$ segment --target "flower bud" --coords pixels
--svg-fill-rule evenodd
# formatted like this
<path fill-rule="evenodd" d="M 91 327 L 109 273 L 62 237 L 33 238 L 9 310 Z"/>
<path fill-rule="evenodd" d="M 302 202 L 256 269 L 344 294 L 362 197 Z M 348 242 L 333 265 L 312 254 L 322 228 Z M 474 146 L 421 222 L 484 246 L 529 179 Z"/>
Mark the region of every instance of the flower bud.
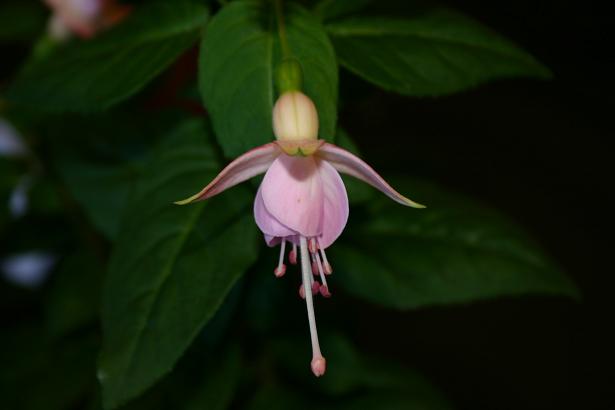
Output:
<path fill-rule="evenodd" d="M 316 108 L 311 99 L 301 92 L 294 91 L 282 94 L 277 101 L 273 110 L 273 127 L 276 138 L 281 141 L 293 141 L 316 140 L 318 136 L 318 116 Z"/>

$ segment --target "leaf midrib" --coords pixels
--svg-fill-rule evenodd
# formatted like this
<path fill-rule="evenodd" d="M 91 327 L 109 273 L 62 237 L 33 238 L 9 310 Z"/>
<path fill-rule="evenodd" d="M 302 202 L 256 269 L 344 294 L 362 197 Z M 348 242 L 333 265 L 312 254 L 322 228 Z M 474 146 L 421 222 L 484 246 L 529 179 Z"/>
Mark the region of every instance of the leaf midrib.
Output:
<path fill-rule="evenodd" d="M 336 37 L 350 40 L 365 37 L 369 38 L 396 37 L 408 37 L 425 42 L 451 45 L 463 47 L 497 55 L 516 60 L 525 60 L 528 62 L 533 63 L 530 56 L 521 51 L 511 50 L 513 52 L 505 52 L 500 48 L 495 48 L 485 44 L 474 43 L 444 36 L 440 36 L 424 32 L 418 30 L 414 31 L 407 30 L 391 31 L 375 30 L 364 27 L 341 28 L 334 25 L 327 25 L 325 30 L 334 38 Z M 503 44 L 509 49 L 511 45 Z"/>
<path fill-rule="evenodd" d="M 517 254 L 513 253 L 497 248 L 492 248 L 482 245 L 482 242 L 472 243 L 466 240 L 454 240 L 454 238 L 435 235 L 426 235 L 405 231 L 401 232 L 387 231 L 383 231 L 371 232 L 363 230 L 357 237 L 372 237 L 405 238 L 409 237 L 423 241 L 427 241 L 469 249 L 481 252 L 494 254 L 494 255 L 510 259 L 542 269 L 549 269 L 549 265 L 541 264 Z M 386 238 L 381 240 L 386 243 Z"/>
<path fill-rule="evenodd" d="M 161 271 L 161 279 L 148 306 L 146 313 L 142 317 L 144 318 L 139 327 L 136 337 L 131 345 L 128 358 L 128 365 L 123 373 L 122 382 L 121 384 L 125 385 L 129 374 L 132 373 L 134 366 L 135 353 L 141 342 L 147 322 L 149 321 L 161 291 L 167 281 L 171 276 L 174 265 L 179 258 L 179 254 L 187 240 L 204 208 L 205 203 L 195 204 L 195 211 L 188 219 L 184 230 L 178 238 L 175 248 L 170 252 L 172 256 L 170 257 L 168 262 Z"/>

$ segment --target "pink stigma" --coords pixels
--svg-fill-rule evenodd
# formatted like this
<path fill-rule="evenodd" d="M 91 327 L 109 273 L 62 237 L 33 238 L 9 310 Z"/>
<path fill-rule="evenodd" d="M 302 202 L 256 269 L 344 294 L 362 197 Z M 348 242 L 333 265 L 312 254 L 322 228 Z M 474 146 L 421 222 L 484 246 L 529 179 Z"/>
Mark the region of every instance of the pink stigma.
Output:
<path fill-rule="evenodd" d="M 311 362 L 311 367 L 313 374 L 317 377 L 323 376 L 326 370 L 326 361 L 324 357 L 320 356 L 318 357 L 314 357 Z"/>
<path fill-rule="evenodd" d="M 288 258 L 291 264 L 301 263 L 301 272 L 302 282 L 298 290 L 299 296 L 305 300 L 306 304 L 312 349 L 312 356 L 311 367 L 312 371 L 317 378 L 325 374 L 326 368 L 326 360 L 321 354 L 316 325 L 316 321 L 314 307 L 314 297 L 319 294 L 325 298 L 331 297 L 327 282 L 326 275 L 330 274 L 332 270 L 324 251 L 316 238 L 309 239 L 303 236 L 299 236 L 299 245 L 292 242 L 293 248 L 289 253 Z M 285 274 L 287 267 L 284 262 L 286 242 L 292 238 L 281 238 L 280 254 L 278 264 L 274 271 L 275 276 L 279 278 Z"/>

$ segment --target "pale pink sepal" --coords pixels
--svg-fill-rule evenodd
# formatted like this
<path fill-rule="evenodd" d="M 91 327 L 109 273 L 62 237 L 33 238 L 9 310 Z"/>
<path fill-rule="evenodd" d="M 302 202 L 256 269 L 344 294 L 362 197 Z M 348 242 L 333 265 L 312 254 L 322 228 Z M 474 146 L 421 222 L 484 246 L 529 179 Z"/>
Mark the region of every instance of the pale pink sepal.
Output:
<path fill-rule="evenodd" d="M 339 174 L 333 166 L 326 161 L 318 160 L 318 166 L 323 192 L 323 218 L 322 235 L 319 239 L 319 244 L 322 249 L 329 247 L 339 236 L 345 228 L 349 214 L 349 207 L 347 193 L 343 182 Z"/>
<path fill-rule="evenodd" d="M 267 171 L 261 185 L 262 198 L 267 211 L 284 226 L 306 237 L 318 236 L 322 232 L 323 189 L 319 172 L 315 159 L 311 157 L 293 157 L 281 154 L 271 165 Z"/>
<path fill-rule="evenodd" d="M 281 152 L 280 148 L 274 143 L 269 143 L 253 149 L 247 152 L 234 160 L 217 175 L 215 179 L 199 192 L 191 197 L 174 203 L 182 205 L 212 197 L 233 186 L 265 172 L 276 158 Z"/>
<path fill-rule="evenodd" d="M 325 143 L 319 150 L 316 155 L 332 164 L 334 168 L 341 172 L 359 179 L 373 186 L 398 203 L 416 208 L 425 208 L 425 206 L 417 203 L 407 198 L 396 191 L 375 171 L 369 165 L 353 154 L 341 148 L 329 143 Z"/>

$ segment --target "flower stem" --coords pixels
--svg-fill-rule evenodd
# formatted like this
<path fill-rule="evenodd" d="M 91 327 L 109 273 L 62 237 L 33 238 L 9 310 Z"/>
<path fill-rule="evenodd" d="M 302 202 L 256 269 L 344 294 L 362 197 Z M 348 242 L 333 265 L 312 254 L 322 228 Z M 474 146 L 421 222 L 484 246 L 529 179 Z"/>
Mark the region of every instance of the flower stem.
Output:
<path fill-rule="evenodd" d="M 285 21 L 282 2 L 284 0 L 274 0 L 280 46 L 282 53 L 282 60 L 276 69 L 275 80 L 278 91 L 281 94 L 294 91 L 301 91 L 303 83 L 303 77 L 301 65 L 297 59 L 293 57 L 288 41 Z"/>
<path fill-rule="evenodd" d="M 292 59 L 292 53 L 291 53 L 287 38 L 285 20 L 283 10 L 282 0 L 274 0 L 278 31 L 278 35 L 279 35 L 282 53 L 284 59 Z"/>

